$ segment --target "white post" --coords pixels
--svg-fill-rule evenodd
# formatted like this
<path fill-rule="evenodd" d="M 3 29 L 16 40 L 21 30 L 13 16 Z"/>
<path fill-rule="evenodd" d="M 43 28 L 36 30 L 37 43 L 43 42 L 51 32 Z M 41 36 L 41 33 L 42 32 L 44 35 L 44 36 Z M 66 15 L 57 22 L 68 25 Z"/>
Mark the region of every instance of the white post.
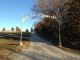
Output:
<path fill-rule="evenodd" d="M 59 47 L 61 48 L 62 47 L 61 38 L 61 30 L 60 25 L 61 27 L 60 23 L 60 19 L 59 21 Z"/>
<path fill-rule="evenodd" d="M 60 7 L 58 8 L 58 15 L 59 13 L 60 15 L 59 19 L 58 17 L 59 23 L 59 47 L 61 48 L 62 47 L 61 36 L 61 21 L 60 18 L 61 20 L 61 16 L 62 12 L 61 15 L 59 12 L 60 12 L 59 9 L 63 9 L 61 7 L 63 7 L 62 1 L 64 0 L 60 0 Z"/>
<path fill-rule="evenodd" d="M 26 16 L 22 16 L 21 21 L 21 31 L 20 42 L 20 46 L 22 46 L 23 45 L 22 40 L 22 25 L 25 20 L 26 20 Z"/>
<path fill-rule="evenodd" d="M 22 46 L 22 19 L 21 21 L 21 31 L 20 42 L 20 46 Z"/>

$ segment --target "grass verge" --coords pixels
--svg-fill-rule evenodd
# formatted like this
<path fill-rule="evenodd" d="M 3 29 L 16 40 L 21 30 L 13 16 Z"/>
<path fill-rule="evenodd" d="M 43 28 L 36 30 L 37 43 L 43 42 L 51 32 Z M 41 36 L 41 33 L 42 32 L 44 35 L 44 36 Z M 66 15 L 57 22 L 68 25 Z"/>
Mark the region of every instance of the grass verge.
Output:
<path fill-rule="evenodd" d="M 27 41 L 28 40 L 24 41 L 26 40 L 22 41 L 23 42 L 23 46 L 19 46 L 19 40 L 8 39 L 0 38 L 0 60 L 10 60 L 9 57 L 10 56 L 15 53 L 19 53 L 20 52 L 22 48 L 28 48 L 29 46 L 29 42 L 30 44 L 29 40 Z"/>

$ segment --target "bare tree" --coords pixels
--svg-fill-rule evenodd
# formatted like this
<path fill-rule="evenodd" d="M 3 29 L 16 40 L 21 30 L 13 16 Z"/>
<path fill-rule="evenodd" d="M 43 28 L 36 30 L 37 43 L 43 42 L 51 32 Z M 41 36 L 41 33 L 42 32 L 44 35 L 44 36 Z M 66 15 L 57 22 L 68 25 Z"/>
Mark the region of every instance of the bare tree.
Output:
<path fill-rule="evenodd" d="M 56 16 L 55 22 L 56 20 L 59 26 L 58 30 L 59 34 L 58 32 L 59 36 L 59 45 L 61 46 L 62 45 L 61 42 L 61 28 L 63 21 L 63 16 L 66 15 L 67 9 L 65 7 L 65 3 L 68 1 L 66 0 L 38 0 L 36 4 L 35 6 L 34 4 L 34 9 L 33 10 L 38 13 L 41 13 L 45 15 Z M 52 20 L 55 20 L 53 19 L 49 18 Z M 53 25 L 54 25 L 54 24 L 53 23 Z"/>

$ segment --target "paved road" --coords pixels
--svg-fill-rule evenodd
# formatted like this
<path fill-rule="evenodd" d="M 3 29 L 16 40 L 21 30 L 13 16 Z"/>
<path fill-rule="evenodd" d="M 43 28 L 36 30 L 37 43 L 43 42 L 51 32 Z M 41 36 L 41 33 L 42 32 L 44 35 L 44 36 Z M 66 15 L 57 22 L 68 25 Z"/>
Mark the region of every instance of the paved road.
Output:
<path fill-rule="evenodd" d="M 47 41 L 40 38 L 35 34 L 32 34 L 32 37 L 28 38 L 31 40 L 30 47 L 27 49 L 22 49 L 22 50 L 19 54 L 15 54 L 12 56 L 12 60 L 80 60 L 80 56 L 75 54 L 66 52 L 60 49 L 55 47 L 56 46 L 53 46 Z"/>

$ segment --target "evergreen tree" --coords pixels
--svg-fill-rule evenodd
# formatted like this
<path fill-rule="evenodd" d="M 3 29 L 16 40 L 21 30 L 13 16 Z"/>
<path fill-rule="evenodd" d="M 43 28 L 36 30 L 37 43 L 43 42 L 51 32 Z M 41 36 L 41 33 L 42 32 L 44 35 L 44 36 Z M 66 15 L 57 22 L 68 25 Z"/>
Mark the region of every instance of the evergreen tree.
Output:
<path fill-rule="evenodd" d="M 18 32 L 20 32 L 21 31 L 19 27 L 17 25 L 16 30 Z"/>
<path fill-rule="evenodd" d="M 3 27 L 2 31 L 6 31 L 5 27 Z"/>
<path fill-rule="evenodd" d="M 27 30 L 26 28 L 26 32 L 29 32 L 28 28 Z"/>
<path fill-rule="evenodd" d="M 31 32 L 34 32 L 34 30 L 31 26 Z"/>
<path fill-rule="evenodd" d="M 14 28 L 12 26 L 11 31 L 14 31 Z"/>

